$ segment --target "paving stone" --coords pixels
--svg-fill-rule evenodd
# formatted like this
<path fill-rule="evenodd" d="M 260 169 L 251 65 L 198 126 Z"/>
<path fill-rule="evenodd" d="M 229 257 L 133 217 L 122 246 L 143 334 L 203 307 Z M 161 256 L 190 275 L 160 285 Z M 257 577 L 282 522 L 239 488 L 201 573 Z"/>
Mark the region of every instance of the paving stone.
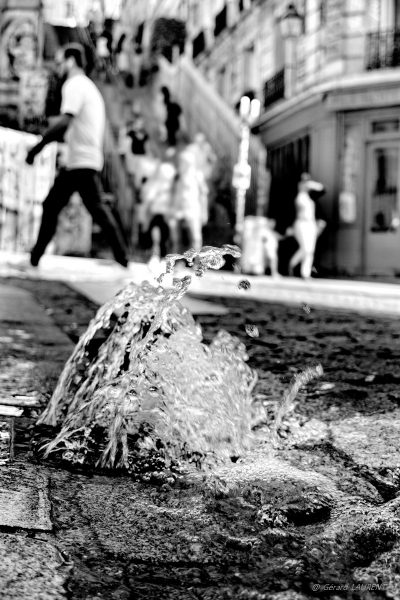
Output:
<path fill-rule="evenodd" d="M 19 408 L 18 408 L 13 405 L 0 404 L 0 416 L 15 417 L 19 417 L 23 414 L 23 409 Z"/>
<path fill-rule="evenodd" d="M 22 320 L 27 323 L 46 324 L 49 322 L 49 318 L 44 311 L 37 304 L 30 293 L 19 288 L 2 284 L 0 287 L 0 320 L 13 321 L 19 322 Z"/>
<path fill-rule="evenodd" d="M 2 533 L 0 537 L 0 596 L 2 600 L 60 600 L 68 597 L 64 588 L 67 572 L 63 567 L 63 561 L 61 556 L 55 548 L 47 542 L 29 538 L 25 536 Z"/>
<path fill-rule="evenodd" d="M 32 295 L 27 291 L 11 286 L 0 284 L 0 321 L 23 324 L 28 331 L 17 329 L 10 329 L 7 336 L 2 338 L 22 350 L 32 344 L 31 338 L 34 338 L 36 343 L 52 346 L 70 344 L 68 337 L 58 328 L 54 324 L 51 318 L 39 305 Z"/>
<path fill-rule="evenodd" d="M 0 467 L 0 526 L 12 527 L 33 530 L 52 531 L 52 526 L 50 515 L 51 506 L 48 495 L 48 478 L 32 465 L 14 464 L 14 465 Z"/>
<path fill-rule="evenodd" d="M 377 469 L 384 467 L 389 468 L 400 468 L 400 447 L 398 442 L 400 435 L 400 410 L 398 409 L 387 414 L 377 415 L 359 415 L 337 422 L 331 426 L 332 439 L 334 446 L 352 457 L 357 464 Z"/>
<path fill-rule="evenodd" d="M 36 407 L 40 406 L 40 401 L 41 396 L 39 392 L 33 392 L 29 394 L 12 395 L 6 396 L 0 395 L 0 404 L 15 407 Z"/>

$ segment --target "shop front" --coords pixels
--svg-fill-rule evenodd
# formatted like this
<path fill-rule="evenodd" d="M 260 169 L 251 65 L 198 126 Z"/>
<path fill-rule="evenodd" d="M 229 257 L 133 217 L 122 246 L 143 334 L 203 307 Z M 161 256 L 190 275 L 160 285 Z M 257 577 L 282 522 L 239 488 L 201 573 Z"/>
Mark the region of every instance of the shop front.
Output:
<path fill-rule="evenodd" d="M 297 244 L 293 237 L 284 235 L 286 231 L 293 223 L 296 215 L 295 202 L 298 186 L 302 173 L 307 172 L 315 179 L 323 183 L 326 190 L 324 197 L 319 200 L 319 212 L 325 216 L 328 226 L 318 242 L 315 263 L 319 274 L 327 274 L 336 270 L 335 237 L 337 232 L 338 158 L 338 122 L 337 115 L 326 110 L 323 96 L 319 94 L 311 98 L 307 98 L 302 101 L 289 103 L 285 110 L 280 110 L 278 106 L 271 110 L 259 129 L 263 142 L 267 146 L 268 166 L 271 177 L 271 182 L 267 216 L 275 221 L 278 232 L 284 236 L 279 245 L 279 269 L 282 274 L 288 274 L 288 265 L 290 258 L 296 250 Z"/>
<path fill-rule="evenodd" d="M 396 276 L 400 270 L 400 86 L 393 81 L 385 82 L 381 73 L 380 80 L 369 86 L 356 84 L 351 88 L 331 89 L 304 100 L 272 109 L 259 128 L 261 136 L 267 147 L 271 182 L 268 215 L 276 221 L 281 234 L 294 218 L 294 199 L 300 174 L 305 170 L 326 187 L 326 193 L 321 201 L 328 225 L 318 244 L 316 262 L 321 274 L 336 274 L 374 276 Z M 292 247 L 285 251 L 288 240 L 281 244 L 284 254 L 291 253 Z M 285 262 L 288 257 L 282 256 L 282 272 L 285 273 Z"/>
<path fill-rule="evenodd" d="M 337 264 L 341 271 L 351 274 L 386 276 L 393 276 L 400 273 L 400 116 L 397 108 L 381 108 L 366 110 L 342 112 L 342 148 L 340 166 L 340 187 L 338 201 L 338 227 L 336 249 Z"/>

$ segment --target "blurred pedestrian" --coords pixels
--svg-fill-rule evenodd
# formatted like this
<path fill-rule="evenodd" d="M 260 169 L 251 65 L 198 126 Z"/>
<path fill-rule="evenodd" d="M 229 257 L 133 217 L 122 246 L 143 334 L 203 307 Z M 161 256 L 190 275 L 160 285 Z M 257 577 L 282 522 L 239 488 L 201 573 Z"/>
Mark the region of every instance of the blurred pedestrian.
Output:
<path fill-rule="evenodd" d="M 311 277 L 317 238 L 324 229 L 326 225 L 326 221 L 318 216 L 315 202 L 325 191 L 323 184 L 312 180 L 311 176 L 307 173 L 302 173 L 298 188 L 298 193 L 295 200 L 296 218 L 292 228 L 286 232 L 292 233 L 298 243 L 299 247 L 290 260 L 289 265 L 289 275 L 293 275 L 294 268 L 300 263 L 300 273 L 302 278 L 307 279 Z"/>
<path fill-rule="evenodd" d="M 131 41 L 126 33 L 122 33 L 119 39 L 114 52 L 115 56 L 116 67 L 123 80 L 125 83 L 128 75 L 130 71 L 129 56 Z"/>
<path fill-rule="evenodd" d="M 177 134 L 180 128 L 180 116 L 182 112 L 180 105 L 176 102 L 172 101 L 169 90 L 166 86 L 161 87 L 161 92 L 163 96 L 166 109 L 166 119 L 165 124 L 167 132 L 167 142 L 170 147 L 176 146 L 177 140 Z"/>
<path fill-rule="evenodd" d="M 185 152 L 189 152 L 193 153 L 197 168 L 202 172 L 207 183 L 209 182 L 216 162 L 216 156 L 211 146 L 208 142 L 206 137 L 203 133 L 199 132 L 194 135 L 193 142 L 186 146 Z"/>
<path fill-rule="evenodd" d="M 149 177 L 154 172 L 154 161 L 149 150 L 149 136 L 146 129 L 143 117 L 138 106 L 134 106 L 132 110 L 132 115 L 120 135 L 122 140 L 125 139 L 122 143 L 125 149 L 125 160 L 127 170 L 132 180 L 136 193 L 140 194 L 140 190 L 144 179 Z"/>
<path fill-rule="evenodd" d="M 189 245 L 197 251 L 201 249 L 203 240 L 202 229 L 208 220 L 208 187 L 203 173 L 197 166 L 193 153 L 185 149 L 180 154 L 178 158 L 178 173 L 174 195 L 174 213 L 178 221 L 182 224 L 186 226 L 189 234 Z"/>
<path fill-rule="evenodd" d="M 271 276 L 276 278 L 280 276 L 278 270 L 278 252 L 279 242 L 283 237 L 276 231 L 275 226 L 276 225 L 275 220 L 265 218 L 264 227 L 262 228 L 261 237 L 265 259 L 270 270 Z"/>
<path fill-rule="evenodd" d="M 46 145 L 54 141 L 60 141 L 64 135 L 67 149 L 66 166 L 60 169 L 49 193 L 43 204 L 43 211 L 40 229 L 36 243 L 31 252 L 30 262 L 32 266 L 37 266 L 48 245 L 55 233 L 59 214 L 69 201 L 73 193 L 77 191 L 94 221 L 100 225 L 109 240 L 116 261 L 124 267 L 128 265 L 126 245 L 122 234 L 112 214 L 101 202 L 100 175 L 104 160 L 103 153 L 103 144 L 105 125 L 105 108 L 103 99 L 95 84 L 84 74 L 84 58 L 83 49 L 80 44 L 71 44 L 64 49 L 61 71 L 66 73 L 67 78 L 62 88 L 61 114 L 54 124 L 48 128 L 41 141 L 28 152 L 26 162 L 30 165 Z"/>
<path fill-rule="evenodd" d="M 152 258 L 154 262 L 164 259 L 168 251 L 168 245 L 170 238 L 170 230 L 173 225 L 174 219 L 172 201 L 172 197 L 174 181 L 176 174 L 176 169 L 172 162 L 165 161 L 160 163 L 153 175 L 144 183 L 142 190 L 142 226 L 144 231 L 146 231 L 151 240 Z"/>
<path fill-rule="evenodd" d="M 112 60 L 111 55 L 112 49 L 110 46 L 109 32 L 103 31 L 101 35 L 98 38 L 96 43 L 97 65 L 97 69 L 99 73 L 104 75 L 107 82 L 109 79 L 109 75 L 111 68 L 112 64 Z"/>

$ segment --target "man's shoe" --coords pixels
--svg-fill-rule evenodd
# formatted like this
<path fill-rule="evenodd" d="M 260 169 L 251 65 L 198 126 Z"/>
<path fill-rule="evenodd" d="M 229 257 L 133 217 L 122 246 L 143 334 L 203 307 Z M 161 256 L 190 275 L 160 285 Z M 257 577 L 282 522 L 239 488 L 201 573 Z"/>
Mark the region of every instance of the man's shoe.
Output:
<path fill-rule="evenodd" d="M 121 266 L 125 268 L 128 268 L 129 264 L 129 261 L 126 259 L 116 259 L 116 262 Z"/>

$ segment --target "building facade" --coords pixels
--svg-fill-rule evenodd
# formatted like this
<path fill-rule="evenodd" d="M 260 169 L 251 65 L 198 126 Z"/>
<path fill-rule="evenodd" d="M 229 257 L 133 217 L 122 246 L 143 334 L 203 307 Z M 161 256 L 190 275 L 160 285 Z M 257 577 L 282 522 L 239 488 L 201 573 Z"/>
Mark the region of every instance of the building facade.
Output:
<path fill-rule="evenodd" d="M 231 107 L 235 107 L 244 93 L 261 99 L 263 110 L 256 130 L 267 148 L 271 182 L 268 212 L 276 221 L 280 230 L 284 231 L 294 217 L 294 199 L 300 174 L 306 170 L 325 185 L 327 192 L 322 200 L 328 226 L 320 241 L 319 264 L 328 270 L 353 274 L 396 274 L 400 268 L 400 0 L 298 0 L 292 3 L 300 18 L 296 32 L 283 27 L 289 6 L 280 0 L 165 0 L 157 4 L 157 16 L 175 16 L 186 21 L 188 34 L 186 55 Z"/>
<path fill-rule="evenodd" d="M 293 218 L 293 200 L 299 175 L 306 170 L 325 184 L 327 192 L 322 201 L 329 226 L 320 246 L 320 264 L 330 270 L 355 274 L 394 274 L 399 271 L 400 245 L 400 126 L 399 115 L 400 93 L 400 2 L 396 0 L 302 0 L 294 4 L 301 18 L 301 30 L 296 37 L 285 37 L 280 23 L 287 7 L 281 1 L 221 2 L 208 17 L 197 17 L 203 2 L 194 3 L 194 11 L 188 21 L 191 34 L 193 59 L 226 99 L 236 103 L 243 93 L 254 93 L 262 102 L 264 110 L 257 129 L 268 150 L 268 162 L 272 180 L 268 211 L 283 231 Z"/>

